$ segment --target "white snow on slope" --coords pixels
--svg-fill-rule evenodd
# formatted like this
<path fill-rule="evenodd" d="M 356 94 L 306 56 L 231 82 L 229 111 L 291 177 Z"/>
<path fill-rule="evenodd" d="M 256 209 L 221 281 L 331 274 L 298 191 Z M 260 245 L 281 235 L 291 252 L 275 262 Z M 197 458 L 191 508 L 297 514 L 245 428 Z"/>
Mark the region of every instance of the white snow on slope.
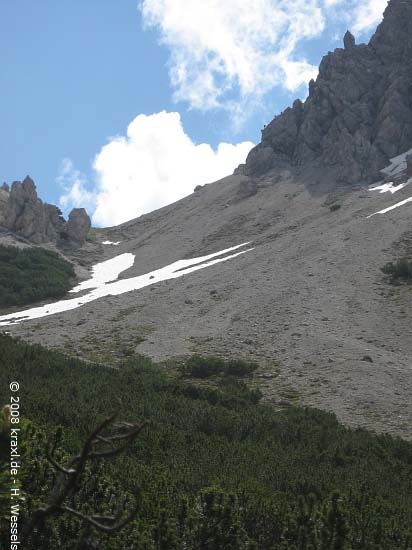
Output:
<path fill-rule="evenodd" d="M 381 170 L 381 172 L 388 176 L 395 175 L 407 169 L 406 158 L 412 153 L 412 149 L 411 149 L 391 159 L 391 164 L 387 167 Z"/>
<path fill-rule="evenodd" d="M 412 148 L 404 153 L 391 159 L 391 164 L 387 167 L 380 171 L 388 176 L 400 174 L 407 169 L 407 164 L 406 160 L 409 155 L 412 154 Z M 379 191 L 380 194 L 388 192 L 393 194 L 401 190 L 412 183 L 412 178 L 409 178 L 406 182 L 396 185 L 392 182 L 384 183 L 374 187 L 369 188 L 369 191 Z M 384 214 L 408 203 L 412 201 L 412 197 L 410 197 L 386 208 L 367 216 L 368 219 L 378 214 Z"/>
<path fill-rule="evenodd" d="M 378 214 L 384 214 L 388 212 L 406 204 L 410 202 L 412 202 L 412 197 L 410 197 L 397 203 L 391 206 L 367 216 L 367 218 L 370 218 Z"/>
<path fill-rule="evenodd" d="M 82 282 L 72 289 L 69 293 L 77 293 L 90 288 L 96 288 L 109 282 L 116 281 L 121 273 L 133 266 L 135 257 L 132 253 L 125 253 L 106 261 L 96 264 L 92 269 L 92 278 Z"/>
<path fill-rule="evenodd" d="M 407 182 L 397 185 L 394 186 L 393 182 L 385 183 L 381 185 L 375 187 L 369 188 L 369 191 L 379 191 L 380 194 L 384 193 L 389 192 L 393 194 L 400 190 L 404 188 L 411 183 L 412 183 L 412 178 L 407 181 Z"/>
<path fill-rule="evenodd" d="M 109 245 L 118 246 L 119 245 L 121 241 L 114 242 L 107 240 L 105 242 L 104 240 L 101 244 L 105 245 Z"/>
<path fill-rule="evenodd" d="M 19 323 L 28 320 L 41 318 L 58 313 L 75 309 L 85 304 L 106 296 L 114 296 L 142 288 L 163 281 L 178 278 L 182 276 L 234 258 L 255 249 L 253 247 L 221 258 L 219 256 L 232 252 L 250 243 L 242 243 L 242 244 L 205 256 L 196 258 L 177 261 L 165 267 L 140 276 L 107 283 L 101 283 L 87 294 L 83 296 L 72 299 L 64 300 L 6 315 L 0 316 L 0 326 L 5 326 Z M 112 263 L 113 271 L 116 264 Z M 83 286 L 83 289 L 91 286 Z M 126 255 L 122 255 L 117 258 L 120 258 Z M 130 254 L 134 259 L 134 255 Z"/>

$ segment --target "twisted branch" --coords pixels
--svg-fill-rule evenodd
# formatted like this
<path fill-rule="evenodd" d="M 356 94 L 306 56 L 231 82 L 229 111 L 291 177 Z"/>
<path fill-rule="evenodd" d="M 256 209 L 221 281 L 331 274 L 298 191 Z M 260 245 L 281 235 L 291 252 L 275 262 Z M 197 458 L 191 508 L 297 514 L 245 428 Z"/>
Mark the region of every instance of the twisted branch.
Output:
<path fill-rule="evenodd" d="M 84 528 L 93 527 L 97 530 L 108 534 L 118 531 L 134 519 L 137 514 L 137 506 L 122 520 L 118 522 L 118 517 L 98 515 L 91 515 L 85 514 L 66 505 L 65 502 L 68 497 L 76 493 L 80 479 L 85 470 L 87 462 L 117 455 L 127 448 L 137 437 L 144 427 L 146 423 L 130 423 L 126 422 L 114 423 L 120 412 L 120 403 L 116 402 L 113 412 L 99 424 L 87 438 L 79 454 L 71 459 L 66 467 L 59 463 L 54 457 L 57 445 L 57 437 L 54 438 L 53 445 L 46 450 L 46 457 L 55 470 L 59 472 L 59 475 L 49 499 L 49 504 L 45 507 L 35 510 L 29 522 L 22 529 L 22 542 L 27 541 L 35 529 L 41 525 L 47 517 L 56 516 L 67 513 L 81 519 Z"/>

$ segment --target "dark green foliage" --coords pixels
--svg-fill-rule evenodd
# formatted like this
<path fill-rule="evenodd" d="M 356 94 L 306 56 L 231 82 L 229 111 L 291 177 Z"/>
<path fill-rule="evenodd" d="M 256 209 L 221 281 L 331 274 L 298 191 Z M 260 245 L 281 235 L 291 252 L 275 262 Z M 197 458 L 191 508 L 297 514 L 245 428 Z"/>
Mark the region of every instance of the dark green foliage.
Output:
<path fill-rule="evenodd" d="M 411 281 L 412 279 L 412 261 L 405 257 L 398 259 L 395 263 L 391 262 L 388 263 L 381 269 L 384 274 L 390 275 L 393 280 L 401 279 Z"/>
<path fill-rule="evenodd" d="M 0 408 L 0 528 L 1 530 L 3 520 L 8 517 L 10 508 L 10 478 L 8 470 L 8 467 L 10 459 L 9 453 L 10 443 L 10 428 L 6 411 Z"/>
<path fill-rule="evenodd" d="M 89 548 L 144 550 L 221 550 L 280 550 L 411 550 L 410 523 L 412 508 L 412 445 L 401 440 L 342 427 L 334 416 L 320 411 L 291 407 L 279 412 L 259 403 L 243 382 L 228 376 L 222 378 L 215 389 L 194 387 L 168 377 L 150 361 L 141 357 L 130 359 L 118 370 L 86 364 L 40 347 L 22 343 L 0 335 L 0 403 L 8 403 L 10 380 L 19 380 L 22 412 L 33 421 L 32 433 L 23 436 L 28 448 L 23 460 L 23 488 L 28 497 L 22 514 L 25 518 L 45 497 L 52 487 L 54 472 L 44 458 L 45 440 L 60 426 L 64 426 L 61 458 L 77 449 L 84 437 L 108 412 L 115 396 L 123 401 L 123 417 L 132 421 L 147 420 L 147 425 L 131 449 L 112 462 L 105 461 L 93 466 L 83 480 L 74 504 L 78 508 L 102 514 L 111 513 L 135 500 L 139 503 L 139 514 L 131 526 L 109 540 L 91 531 Z M 28 550 L 74 549 L 81 527 L 76 519 L 63 517 L 49 521 Z"/>
<path fill-rule="evenodd" d="M 185 365 L 184 371 L 186 375 L 196 378 L 206 378 L 218 375 L 243 376 L 250 376 L 257 368 L 257 364 L 252 362 L 248 362 L 240 360 L 231 360 L 227 361 L 217 357 L 204 357 L 197 355 L 192 355 L 187 361 Z"/>
<path fill-rule="evenodd" d="M 330 206 L 330 211 L 333 212 L 337 211 L 337 210 L 341 209 L 341 205 L 336 203 Z"/>
<path fill-rule="evenodd" d="M 72 286 L 75 275 L 72 265 L 63 259 L 56 253 L 40 247 L 19 249 L 15 247 L 0 246 L 0 307 L 5 307 L 17 305 L 24 305 L 45 299 L 62 297 Z"/>

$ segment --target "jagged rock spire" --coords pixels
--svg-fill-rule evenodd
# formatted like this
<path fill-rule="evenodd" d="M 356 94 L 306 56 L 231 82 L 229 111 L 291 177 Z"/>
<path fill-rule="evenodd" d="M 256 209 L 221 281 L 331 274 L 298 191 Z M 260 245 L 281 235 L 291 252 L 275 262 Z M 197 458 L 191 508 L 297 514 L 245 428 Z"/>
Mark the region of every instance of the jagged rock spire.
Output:
<path fill-rule="evenodd" d="M 347 31 L 344 36 L 344 45 L 345 49 L 349 49 L 355 46 L 355 38 L 352 33 L 348 30 Z"/>
<path fill-rule="evenodd" d="M 325 56 L 320 64 L 318 78 L 309 84 L 309 96 L 303 105 L 295 104 L 273 120 L 262 132 L 262 142 L 250 152 L 243 170 L 247 175 L 260 175 L 282 166 L 297 166 L 314 165 L 318 167 L 319 178 L 348 183 L 367 183 L 379 178 L 381 169 L 388 163 L 389 159 L 412 148 L 412 0 L 391 0 L 386 8 L 383 20 L 369 44 L 356 45 L 353 35 L 348 31 L 344 39 L 345 49 L 339 48 Z"/>
<path fill-rule="evenodd" d="M 84 209 L 75 209 L 70 213 L 69 220 L 65 221 L 58 207 L 44 203 L 38 197 L 35 184 L 29 175 L 22 182 L 14 181 L 9 191 L 7 184 L 1 187 L 2 194 L 0 207 L 0 226 L 27 239 L 36 244 L 51 242 L 58 244 L 81 246 L 84 242 L 90 227 L 90 219 Z"/>

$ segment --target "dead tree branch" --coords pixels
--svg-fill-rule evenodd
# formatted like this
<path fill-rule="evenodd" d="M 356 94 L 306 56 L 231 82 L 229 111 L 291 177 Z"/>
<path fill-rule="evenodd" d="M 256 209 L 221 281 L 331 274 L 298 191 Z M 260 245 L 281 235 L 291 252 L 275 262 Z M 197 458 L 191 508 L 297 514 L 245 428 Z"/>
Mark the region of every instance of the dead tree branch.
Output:
<path fill-rule="evenodd" d="M 117 455 L 126 449 L 137 438 L 146 423 L 133 423 L 123 422 L 115 423 L 120 411 L 120 403 L 116 402 L 112 413 L 99 424 L 87 438 L 79 454 L 71 459 L 66 467 L 56 460 L 55 455 L 57 444 L 57 437 L 46 452 L 46 458 L 59 474 L 49 499 L 48 505 L 35 510 L 29 522 L 22 529 L 22 542 L 28 541 L 35 529 L 42 525 L 48 517 L 61 515 L 66 513 L 81 519 L 84 528 L 92 527 L 101 532 L 109 534 L 120 530 L 137 516 L 137 507 L 128 514 L 123 520 L 119 521 L 118 517 L 99 515 L 93 515 L 85 514 L 66 505 L 66 500 L 78 490 L 79 484 L 88 462 Z"/>

